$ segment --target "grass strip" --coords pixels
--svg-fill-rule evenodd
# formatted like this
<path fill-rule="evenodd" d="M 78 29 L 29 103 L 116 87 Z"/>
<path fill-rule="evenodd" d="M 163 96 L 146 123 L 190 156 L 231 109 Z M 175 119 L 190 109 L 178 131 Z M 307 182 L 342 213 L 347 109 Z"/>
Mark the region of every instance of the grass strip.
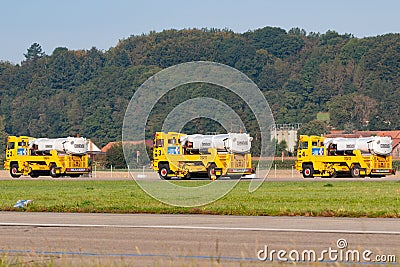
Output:
<path fill-rule="evenodd" d="M 0 210 L 7 211 L 72 212 L 107 213 L 134 213 L 191 214 L 249 215 L 254 216 L 262 215 L 275 216 L 287 215 L 292 216 L 327 216 L 350 217 L 383 217 L 400 218 L 400 181 L 337 181 L 328 183 L 323 181 L 301 182 L 271 182 L 265 183 L 256 191 L 252 193 L 248 192 L 249 181 L 240 181 L 233 190 L 220 199 L 210 204 L 198 207 L 174 207 L 159 202 L 142 191 L 134 181 L 69 180 L 2 180 L 0 184 L 1 191 L 0 200 Z M 34 203 L 22 209 L 12 208 L 18 199 L 31 199 Z M 175 181 L 184 186 L 199 186 L 205 184 L 205 181 Z M 152 181 L 152 183 L 158 183 L 162 186 L 162 181 Z"/>

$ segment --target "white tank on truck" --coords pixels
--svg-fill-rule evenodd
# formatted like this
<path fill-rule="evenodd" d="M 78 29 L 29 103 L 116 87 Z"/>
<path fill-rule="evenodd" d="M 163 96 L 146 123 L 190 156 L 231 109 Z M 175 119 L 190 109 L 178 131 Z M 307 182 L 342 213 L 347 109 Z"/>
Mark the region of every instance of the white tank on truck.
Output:
<path fill-rule="evenodd" d="M 332 147 L 338 151 L 345 151 L 360 150 L 362 154 L 369 154 L 385 156 L 389 155 L 392 151 L 392 141 L 390 137 L 373 136 L 373 137 L 349 138 L 326 138 L 324 141 L 324 146 L 328 149 Z"/>
<path fill-rule="evenodd" d="M 87 151 L 87 142 L 86 138 L 80 137 L 69 137 L 65 138 L 41 138 L 35 139 L 30 141 L 29 145 L 31 149 L 38 151 L 45 151 L 56 150 L 56 151 L 72 155 L 84 155 Z"/>
<path fill-rule="evenodd" d="M 247 133 L 226 133 L 228 134 L 207 135 L 197 134 L 191 135 L 187 135 L 180 138 L 180 142 L 182 146 L 187 146 L 189 145 L 191 149 L 195 149 L 201 151 L 206 151 L 210 148 L 214 148 L 218 151 L 223 151 L 231 153 L 239 153 L 243 154 L 245 153 L 249 153 L 251 148 L 251 142 L 253 138 Z"/>

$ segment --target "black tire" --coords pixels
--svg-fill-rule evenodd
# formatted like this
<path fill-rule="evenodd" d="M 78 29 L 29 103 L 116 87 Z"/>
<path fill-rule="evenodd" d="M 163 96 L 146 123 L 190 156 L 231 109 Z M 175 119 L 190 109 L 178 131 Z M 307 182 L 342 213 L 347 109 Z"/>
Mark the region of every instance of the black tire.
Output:
<path fill-rule="evenodd" d="M 37 173 L 32 171 L 29 175 L 30 175 L 31 178 L 38 178 L 39 177 L 39 173 L 38 175 Z"/>
<path fill-rule="evenodd" d="M 360 172 L 360 166 L 357 164 L 353 166 L 350 171 L 351 172 L 351 176 L 354 178 L 359 178 L 361 177 Z"/>
<path fill-rule="evenodd" d="M 212 176 L 215 176 L 215 179 L 218 179 L 219 177 L 220 176 L 216 176 L 215 173 L 216 164 L 215 163 L 211 163 L 207 169 L 208 178 L 211 179 L 213 179 Z"/>
<path fill-rule="evenodd" d="M 22 175 L 20 174 L 18 174 L 18 164 L 11 164 L 10 169 L 10 175 L 14 178 L 18 178 Z"/>
<path fill-rule="evenodd" d="M 336 178 L 337 177 L 337 173 L 335 169 L 332 174 L 331 173 L 330 178 Z"/>
<path fill-rule="evenodd" d="M 172 177 L 168 177 L 169 171 L 170 173 L 169 165 L 167 164 L 160 164 L 159 167 L 159 175 L 161 179 L 166 180 L 170 180 L 171 178 Z"/>
<path fill-rule="evenodd" d="M 303 178 L 313 178 L 314 170 L 312 165 L 304 165 L 303 168 L 302 175 L 303 173 Z"/>
<path fill-rule="evenodd" d="M 55 163 L 52 163 L 50 169 L 50 175 L 51 177 L 56 178 L 60 176 L 60 175 L 56 173 L 56 169 L 57 167 Z"/>
<path fill-rule="evenodd" d="M 189 172 L 183 177 L 181 178 L 185 180 L 190 180 L 192 178 L 192 174 Z"/>

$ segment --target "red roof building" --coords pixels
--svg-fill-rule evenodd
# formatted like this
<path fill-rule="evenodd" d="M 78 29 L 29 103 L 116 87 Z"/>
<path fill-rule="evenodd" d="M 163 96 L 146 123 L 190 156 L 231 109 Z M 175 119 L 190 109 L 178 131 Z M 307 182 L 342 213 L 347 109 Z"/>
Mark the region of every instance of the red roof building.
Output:
<path fill-rule="evenodd" d="M 146 140 L 142 141 L 125 141 L 124 144 L 138 145 L 139 144 L 145 143 L 146 146 L 152 148 L 153 146 L 153 140 Z M 110 148 L 116 144 L 121 143 L 123 142 L 119 141 L 116 141 L 114 142 L 110 142 L 104 146 L 101 150 L 101 152 L 106 153 Z"/>

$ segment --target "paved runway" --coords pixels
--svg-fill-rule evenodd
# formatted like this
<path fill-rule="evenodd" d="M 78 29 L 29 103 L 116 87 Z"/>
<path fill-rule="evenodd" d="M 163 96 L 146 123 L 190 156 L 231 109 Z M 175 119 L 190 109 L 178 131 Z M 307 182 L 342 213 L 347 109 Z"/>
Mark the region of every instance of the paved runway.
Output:
<path fill-rule="evenodd" d="M 343 260 L 348 250 L 353 254 L 358 249 L 361 262 L 375 260 L 377 256 L 384 256 L 386 261 L 396 261 L 395 266 L 400 264 L 400 219 L 394 219 L 283 217 L 212 216 L 204 215 L 163 215 L 141 214 L 88 214 L 0 212 L 0 226 L 1 254 L 6 255 L 9 260 L 13 259 L 23 263 L 53 263 L 57 265 L 100 265 L 161 266 L 171 265 L 176 266 L 236 266 L 273 265 L 277 263 L 279 250 L 287 252 L 281 252 L 281 260 L 301 259 L 303 253 L 308 261 L 317 261 L 322 257 L 324 265 L 332 265 L 332 257 Z M 365 260 L 362 255 L 366 250 L 368 253 Z M 315 259 L 312 259 L 311 249 L 315 254 Z M 348 244 L 345 248 L 341 244 Z M 329 255 L 328 250 L 334 254 Z M 354 262 L 355 258 L 349 261 Z"/>

